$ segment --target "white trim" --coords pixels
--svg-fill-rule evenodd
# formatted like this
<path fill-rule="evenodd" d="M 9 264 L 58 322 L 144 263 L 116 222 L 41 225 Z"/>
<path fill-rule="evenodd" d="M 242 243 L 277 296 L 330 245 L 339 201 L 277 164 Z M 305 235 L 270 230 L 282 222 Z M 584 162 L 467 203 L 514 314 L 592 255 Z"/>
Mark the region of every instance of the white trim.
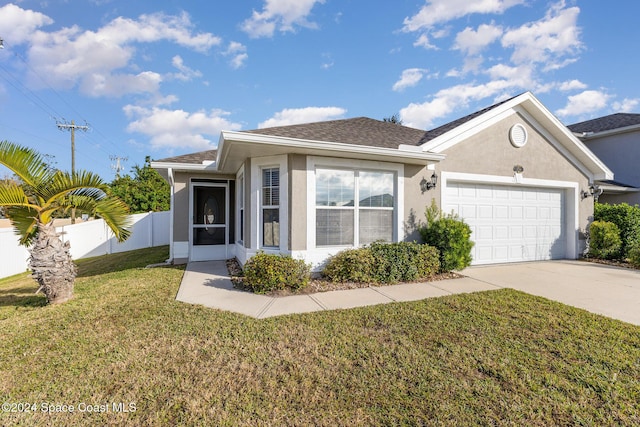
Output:
<path fill-rule="evenodd" d="M 507 185 L 515 187 L 528 187 L 564 189 L 566 194 L 564 207 L 565 211 L 566 243 L 566 257 L 572 259 L 577 259 L 579 255 L 579 185 L 577 182 L 548 180 L 528 178 L 522 178 L 519 183 L 514 182 L 513 176 L 501 176 L 448 172 L 441 172 L 441 201 L 440 206 L 446 206 L 448 201 L 446 189 L 449 181 L 464 182 L 482 184 L 498 184 Z"/>
<path fill-rule="evenodd" d="M 174 242 L 173 243 L 173 258 L 174 260 L 179 259 L 188 259 L 189 257 L 189 242 L 187 241 L 176 241 Z"/>
<path fill-rule="evenodd" d="M 358 170 L 392 172 L 395 174 L 394 185 L 396 206 L 394 209 L 394 226 L 393 240 L 398 241 L 402 240 L 404 236 L 402 224 L 404 217 L 404 164 L 373 161 L 330 158 L 329 157 L 307 156 L 307 222 L 309 225 L 307 228 L 307 252 L 313 252 L 313 251 L 334 253 L 338 251 L 353 246 L 316 248 L 316 231 L 315 227 L 316 221 L 316 187 L 315 172 L 316 168 L 337 168 L 353 170 Z"/>
<path fill-rule="evenodd" d="M 172 167 L 167 169 L 168 180 L 170 187 L 170 210 L 169 217 L 170 215 L 169 230 L 169 244 L 170 248 L 169 254 L 169 258 L 166 262 L 171 262 L 175 259 L 174 248 L 174 226 L 175 210 L 174 206 L 175 202 L 175 180 Z"/>
<path fill-rule="evenodd" d="M 532 127 L 533 127 L 555 148 L 566 158 L 583 174 L 589 177 L 593 175 L 584 163 L 579 161 L 569 150 L 552 135 L 548 131 L 545 127 L 544 127 L 533 117 L 526 111 L 520 107 L 516 107 L 516 111 L 523 115 Z"/>
<path fill-rule="evenodd" d="M 289 202 L 288 166 L 287 155 L 279 155 L 257 158 L 252 158 L 251 167 L 251 203 L 249 208 L 251 213 L 249 217 L 251 222 L 251 248 L 246 248 L 254 251 L 263 250 L 266 252 L 285 253 L 288 249 L 289 211 Z M 261 208 L 262 178 L 262 169 L 270 167 L 278 167 L 280 180 L 280 247 L 276 248 L 268 247 L 262 248 Z M 247 206 L 245 206 L 245 217 L 247 217 Z"/>
<path fill-rule="evenodd" d="M 413 148 L 407 149 L 407 145 L 400 145 L 399 148 L 389 148 L 334 142 L 302 139 L 234 131 L 222 131 L 218 145 L 217 164 L 223 169 L 227 154 L 230 149 L 229 144 L 233 142 L 251 143 L 265 145 L 287 147 L 291 153 L 297 150 L 313 150 L 313 152 L 330 152 L 348 154 L 350 158 L 355 154 L 363 154 L 376 155 L 400 159 L 405 159 L 413 163 L 419 162 L 438 161 L 443 160 L 446 156 L 431 152 L 422 152 Z"/>
<path fill-rule="evenodd" d="M 489 110 L 422 145 L 423 151 L 442 154 L 446 150 L 514 114 L 519 113 L 550 142 L 557 148 L 562 147 L 562 153 L 578 168 L 592 180 L 597 179 L 613 179 L 613 172 L 541 103 L 529 91 Z"/>
<path fill-rule="evenodd" d="M 244 211 L 244 221 L 246 222 L 247 218 L 246 213 L 246 208 L 245 204 L 244 199 L 245 194 L 244 181 L 246 177 L 244 169 L 244 164 L 239 169 L 236 174 L 235 183 L 235 219 L 234 217 L 235 225 L 235 230 L 234 243 L 242 243 L 244 246 L 244 239 L 240 240 L 242 225 L 240 219 L 240 210 L 241 204 Z M 240 194 L 241 193 L 243 197 L 241 199 Z M 242 177 L 242 180 L 239 178 Z"/>

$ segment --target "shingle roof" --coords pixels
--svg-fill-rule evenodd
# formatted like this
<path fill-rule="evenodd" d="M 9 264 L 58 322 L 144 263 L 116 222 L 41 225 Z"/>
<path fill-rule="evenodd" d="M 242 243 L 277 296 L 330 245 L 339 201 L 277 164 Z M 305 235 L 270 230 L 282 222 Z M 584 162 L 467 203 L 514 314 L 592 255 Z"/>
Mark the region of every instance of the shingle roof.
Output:
<path fill-rule="evenodd" d="M 521 95 L 517 95 L 513 97 L 497 103 L 485 108 L 453 121 L 440 126 L 427 132 L 423 138 L 420 142 L 420 145 L 444 134 L 485 113 Z"/>
<path fill-rule="evenodd" d="M 316 141 L 331 142 L 376 147 L 397 149 L 400 145 L 421 145 L 511 100 L 513 97 L 428 131 L 364 117 L 274 127 L 242 131 L 248 133 Z M 183 163 L 200 164 L 205 160 L 213 161 L 216 157 L 216 149 L 158 160 L 156 162 L 171 163 Z"/>
<path fill-rule="evenodd" d="M 640 125 L 640 114 L 624 113 L 617 113 L 614 114 L 594 119 L 585 121 L 567 126 L 572 132 L 581 133 L 597 133 L 636 125 Z"/>
<path fill-rule="evenodd" d="M 397 148 L 401 144 L 418 145 L 425 134 L 425 131 L 400 125 L 394 123 L 381 121 L 365 117 L 356 118 L 274 127 L 244 131 L 250 133 L 318 141 L 331 142 L 388 148 Z"/>
<path fill-rule="evenodd" d="M 217 150 L 208 150 L 194 153 L 161 159 L 155 161 L 155 162 L 166 163 L 174 163 L 197 164 L 201 164 L 205 161 L 216 161 Z"/>

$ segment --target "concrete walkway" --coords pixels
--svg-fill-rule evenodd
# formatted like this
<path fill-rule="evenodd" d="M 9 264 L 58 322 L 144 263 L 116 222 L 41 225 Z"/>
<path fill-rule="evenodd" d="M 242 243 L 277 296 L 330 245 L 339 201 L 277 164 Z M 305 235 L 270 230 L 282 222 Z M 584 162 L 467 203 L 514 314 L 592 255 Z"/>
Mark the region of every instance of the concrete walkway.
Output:
<path fill-rule="evenodd" d="M 187 265 L 176 299 L 180 301 L 243 314 L 256 318 L 264 318 L 288 314 L 350 308 L 380 304 L 398 301 L 411 301 L 453 294 L 498 289 L 495 285 L 471 278 L 463 278 L 425 283 L 415 283 L 334 291 L 311 294 L 276 297 L 255 294 L 234 288 L 229 278 L 225 261 L 206 261 L 204 262 L 192 262 Z"/>
<path fill-rule="evenodd" d="M 640 325 L 640 271 L 576 261 L 552 261 L 470 267 L 461 273 L 467 277 L 426 283 L 415 283 L 279 297 L 259 295 L 235 289 L 230 281 L 224 260 L 188 263 L 176 300 L 239 313 L 258 318 L 325 310 L 344 309 L 400 301 L 412 301 L 452 294 L 509 288 L 516 289 L 634 324 Z"/>

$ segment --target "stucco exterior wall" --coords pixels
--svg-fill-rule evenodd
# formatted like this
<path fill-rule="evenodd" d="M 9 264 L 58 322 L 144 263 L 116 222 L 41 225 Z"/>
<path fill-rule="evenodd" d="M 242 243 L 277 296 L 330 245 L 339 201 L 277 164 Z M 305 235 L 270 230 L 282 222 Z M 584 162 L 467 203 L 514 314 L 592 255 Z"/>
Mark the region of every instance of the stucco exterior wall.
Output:
<path fill-rule="evenodd" d="M 613 171 L 615 180 L 622 183 L 640 187 L 640 167 L 638 167 L 638 159 L 640 159 L 640 131 L 613 135 L 585 141 L 585 145 L 595 154 Z"/>
<path fill-rule="evenodd" d="M 588 178 L 521 116 L 515 113 L 490 127 L 451 147 L 445 151 L 447 158 L 435 165 L 435 171 L 440 179 L 442 171 L 508 177 L 514 177 L 513 167 L 518 164 L 524 168 L 523 177 L 557 181 L 577 182 L 580 190 L 589 188 Z M 442 184 L 441 179 L 436 188 L 422 194 L 419 183 L 424 178 L 428 180 L 434 171 L 423 168 L 416 171 L 407 166 L 405 180 L 405 221 L 410 224 L 414 214 L 416 220 L 423 221 L 425 208 L 433 199 L 440 205 Z M 586 230 L 593 214 L 593 197 L 582 200 L 579 197 L 579 231 Z M 528 142 L 521 148 L 514 147 L 509 141 L 509 130 L 516 122 L 524 125 L 528 134 Z M 408 226 L 406 236 L 406 240 L 413 240 L 418 235 Z M 579 245 L 584 246 L 584 236 L 580 233 L 582 241 Z"/>
<path fill-rule="evenodd" d="M 289 250 L 294 251 L 307 250 L 307 174 L 306 167 L 307 155 L 291 154 L 288 156 L 289 178 L 289 228 Z"/>
<path fill-rule="evenodd" d="M 600 138 L 585 141 L 585 145 L 592 151 L 613 171 L 615 181 L 640 188 L 640 167 L 638 167 L 638 159 L 640 159 L 640 131 L 626 133 L 607 136 Z M 603 203 L 607 203 L 616 204 L 625 202 L 632 205 L 636 204 L 640 204 L 640 192 L 630 192 L 621 194 L 601 194 L 599 201 Z"/>

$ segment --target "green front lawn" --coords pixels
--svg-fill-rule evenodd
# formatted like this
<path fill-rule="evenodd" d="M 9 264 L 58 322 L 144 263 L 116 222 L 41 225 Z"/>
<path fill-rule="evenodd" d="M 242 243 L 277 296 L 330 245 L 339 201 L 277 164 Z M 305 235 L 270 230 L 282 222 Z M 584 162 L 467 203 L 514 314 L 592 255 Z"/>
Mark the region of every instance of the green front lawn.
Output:
<path fill-rule="evenodd" d="M 260 320 L 174 301 L 184 269 L 178 267 L 145 269 L 139 267 L 166 259 L 166 247 L 80 261 L 75 299 L 61 306 L 42 306 L 45 297 L 31 295 L 37 287 L 24 275 L 0 281 L 0 402 L 35 404 L 37 411 L 26 414 L 0 412 L 0 425 L 381 425 L 640 425 L 640 328 L 519 292 L 503 290 L 339 311 L 313 313 Z M 74 405 L 74 413 L 44 413 L 42 409 L 69 410 L 56 405 Z M 86 412 L 89 407 L 103 413 Z"/>

